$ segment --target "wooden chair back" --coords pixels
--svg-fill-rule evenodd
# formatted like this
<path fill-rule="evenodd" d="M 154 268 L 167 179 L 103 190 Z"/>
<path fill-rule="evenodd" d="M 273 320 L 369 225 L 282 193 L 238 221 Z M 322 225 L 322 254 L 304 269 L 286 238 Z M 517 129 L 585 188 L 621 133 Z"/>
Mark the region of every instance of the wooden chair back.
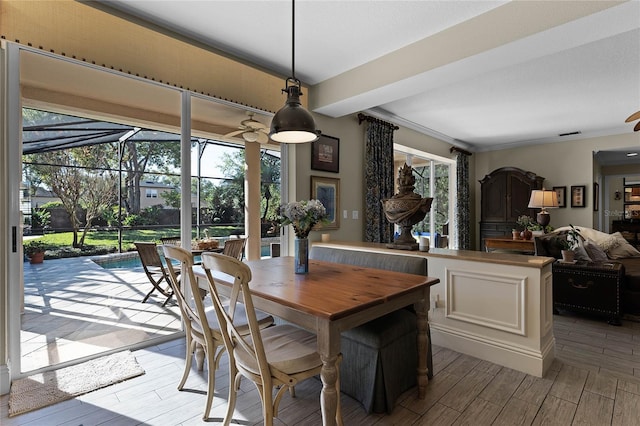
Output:
<path fill-rule="evenodd" d="M 236 239 L 230 239 L 226 241 L 224 245 L 222 254 L 232 257 L 241 261 L 244 255 L 244 250 L 246 243 L 246 238 L 238 238 Z"/>
<path fill-rule="evenodd" d="M 229 356 L 230 376 L 233 381 L 229 389 L 227 411 L 223 424 L 228 426 L 233 416 L 241 376 L 246 377 L 253 381 L 260 391 L 265 426 L 273 426 L 273 418 L 277 416 L 279 403 L 286 390 L 292 391 L 299 381 L 321 374 L 322 361 L 316 351 L 316 338 L 304 330 L 289 325 L 273 326 L 262 330 L 258 321 L 249 286 L 252 276 L 249 266 L 238 259 L 223 254 L 202 253 L 202 265 L 208 279 L 209 291 L 214 302 L 224 341 Z M 234 277 L 228 304 L 223 303 L 217 288 L 214 272 Z M 271 364 L 263 340 L 263 332 L 271 343 L 270 349 L 279 353 L 271 356 L 286 366 L 292 360 L 304 359 L 295 371 L 284 371 Z M 248 336 L 240 326 L 239 305 L 244 305 L 249 331 Z M 336 420 L 341 424 L 340 403 L 338 409 Z M 272 394 L 277 387 L 276 396 Z M 313 357 L 314 352 L 318 358 Z"/>
<path fill-rule="evenodd" d="M 165 266 L 160 257 L 156 243 L 150 242 L 135 242 L 134 244 L 138 252 L 145 273 L 153 286 L 141 302 L 146 302 L 153 292 L 157 291 L 167 298 L 163 304 L 164 307 L 173 295 L 174 291 Z"/>
<path fill-rule="evenodd" d="M 175 293 L 184 323 L 187 346 L 187 356 L 185 368 L 182 379 L 178 387 L 179 391 L 183 388 L 191 368 L 191 358 L 196 351 L 197 345 L 201 346 L 208 364 L 208 380 L 207 397 L 203 419 L 207 419 L 212 406 L 215 386 L 215 372 L 219 366 L 220 358 L 224 350 L 224 342 L 218 324 L 212 324 L 207 315 L 207 309 L 204 302 L 205 298 L 201 292 L 193 270 L 193 257 L 191 252 L 180 247 L 171 245 L 162 245 L 170 276 L 175 286 Z M 177 268 L 172 261 L 177 261 L 180 266 L 181 275 L 180 282 L 178 281 Z M 202 361 L 200 361 L 197 369 L 202 370 Z"/>

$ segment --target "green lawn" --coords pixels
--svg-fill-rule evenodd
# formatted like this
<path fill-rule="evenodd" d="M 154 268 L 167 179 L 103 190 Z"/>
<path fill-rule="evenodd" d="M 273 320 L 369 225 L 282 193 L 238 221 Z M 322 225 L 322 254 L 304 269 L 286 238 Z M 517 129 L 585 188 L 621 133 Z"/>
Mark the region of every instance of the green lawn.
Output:
<path fill-rule="evenodd" d="M 73 236 L 73 232 L 53 233 L 44 235 L 40 237 L 30 238 L 30 240 L 39 240 L 43 242 L 47 245 L 47 257 L 66 257 L 70 255 L 86 255 L 97 254 L 96 249 L 101 252 L 108 251 L 117 251 L 118 243 L 118 231 L 89 231 L 85 239 L 86 250 L 72 249 Z M 166 237 L 179 236 L 179 230 L 174 228 L 157 229 L 123 230 L 122 237 L 122 251 L 129 251 L 135 249 L 133 243 L 137 241 L 154 241 L 159 243 L 161 238 Z M 222 226 L 218 227 L 208 228 L 209 236 L 228 236 L 232 233 L 238 231 L 237 227 L 227 226 Z M 195 230 L 192 237 L 195 238 Z M 55 254 L 60 251 L 60 255 Z"/>

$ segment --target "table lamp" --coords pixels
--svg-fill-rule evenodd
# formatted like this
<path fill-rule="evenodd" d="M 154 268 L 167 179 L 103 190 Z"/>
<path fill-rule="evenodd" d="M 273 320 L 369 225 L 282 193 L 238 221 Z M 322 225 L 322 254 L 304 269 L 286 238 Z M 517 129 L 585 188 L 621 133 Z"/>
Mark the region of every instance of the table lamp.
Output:
<path fill-rule="evenodd" d="M 545 190 L 544 188 L 541 190 L 532 190 L 528 208 L 540 208 L 541 210 L 537 215 L 537 223 L 544 227 L 548 225 L 550 221 L 550 216 L 546 209 L 549 208 L 558 208 L 558 196 L 556 192 L 552 190 Z"/>

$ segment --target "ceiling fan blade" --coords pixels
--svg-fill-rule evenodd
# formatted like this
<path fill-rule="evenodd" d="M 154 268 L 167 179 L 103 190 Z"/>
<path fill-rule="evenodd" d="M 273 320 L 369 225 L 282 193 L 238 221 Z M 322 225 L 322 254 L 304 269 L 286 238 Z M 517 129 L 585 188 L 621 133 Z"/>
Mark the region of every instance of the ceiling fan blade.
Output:
<path fill-rule="evenodd" d="M 240 130 L 229 133 L 224 135 L 224 137 L 233 137 L 241 134 L 245 132 L 246 130 L 242 129 L 244 130 Z"/>
<path fill-rule="evenodd" d="M 269 138 L 267 134 L 263 132 L 258 132 L 258 136 L 259 134 L 257 141 L 258 142 L 261 144 L 265 144 L 269 143 Z"/>
<path fill-rule="evenodd" d="M 625 122 L 629 122 L 634 121 L 638 119 L 640 119 L 640 111 L 637 111 L 628 117 L 625 121 Z"/>
<path fill-rule="evenodd" d="M 241 126 L 243 126 L 246 128 L 253 129 L 257 129 L 266 128 L 266 125 L 256 120 L 252 119 L 246 119 L 241 122 Z"/>
<path fill-rule="evenodd" d="M 634 127 L 634 131 L 640 131 L 640 122 L 638 122 Z"/>

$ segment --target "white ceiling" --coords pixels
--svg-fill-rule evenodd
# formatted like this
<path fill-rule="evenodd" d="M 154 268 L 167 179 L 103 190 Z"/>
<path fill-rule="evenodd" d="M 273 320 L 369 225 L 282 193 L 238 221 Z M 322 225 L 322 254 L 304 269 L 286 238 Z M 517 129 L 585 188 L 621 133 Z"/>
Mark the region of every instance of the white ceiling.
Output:
<path fill-rule="evenodd" d="M 631 133 L 635 123 L 625 123 L 625 119 L 640 108 L 640 0 L 617 2 L 570 1 L 381 1 L 359 0 L 338 1 L 298 0 L 296 4 L 296 76 L 311 87 L 310 108 L 317 112 L 335 117 L 362 111 L 423 132 L 473 151 L 489 150 L 521 145 L 558 141 L 562 133 L 580 132 L 579 136 L 565 136 L 564 139 Z M 231 1 L 199 1 L 103 0 L 101 8 L 113 8 L 190 38 L 284 76 L 291 74 L 291 2 L 283 0 Z"/>

